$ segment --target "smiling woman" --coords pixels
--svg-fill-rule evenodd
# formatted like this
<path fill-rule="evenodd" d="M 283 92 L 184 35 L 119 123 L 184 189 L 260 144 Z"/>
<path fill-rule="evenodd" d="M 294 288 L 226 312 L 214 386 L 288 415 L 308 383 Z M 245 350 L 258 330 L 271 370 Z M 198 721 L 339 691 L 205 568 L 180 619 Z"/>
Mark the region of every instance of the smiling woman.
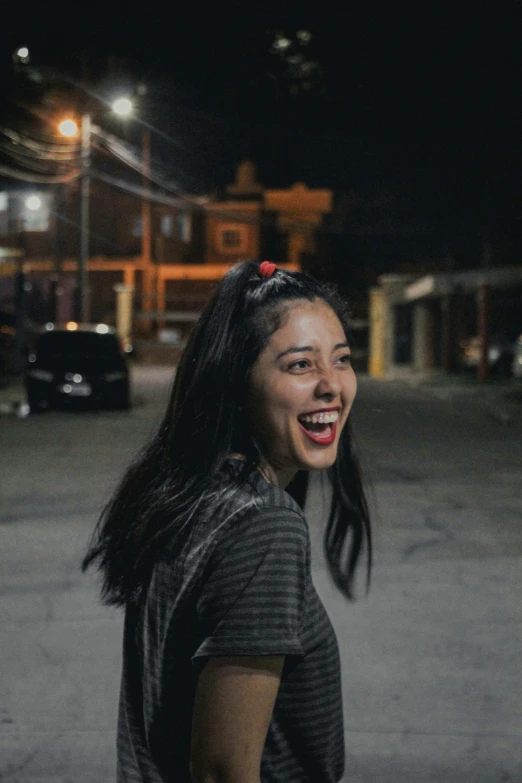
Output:
<path fill-rule="evenodd" d="M 324 471 L 330 479 L 332 500 L 324 544 L 329 571 L 344 596 L 351 597 L 355 569 L 363 547 L 371 561 L 369 516 L 350 433 L 349 414 L 356 391 L 343 304 L 332 291 L 306 275 L 277 269 L 270 263 L 245 262 L 227 273 L 193 332 L 179 366 L 167 411 L 157 434 L 131 466 L 100 520 L 83 568 L 96 562 L 102 572 L 104 601 L 126 607 L 118 736 L 118 780 L 122 783 L 144 781 L 252 783 L 337 783 L 345 769 L 339 650 L 334 630 L 311 581 L 309 530 L 303 512 L 309 471 Z"/>
<path fill-rule="evenodd" d="M 285 308 L 284 320 L 259 355 L 251 370 L 247 401 L 251 428 L 258 436 L 264 461 L 278 486 L 286 487 L 298 471 L 320 470 L 330 468 L 336 460 L 339 438 L 346 423 L 356 391 L 356 378 L 350 363 L 350 352 L 343 326 L 334 311 L 321 299 L 297 300 Z"/>

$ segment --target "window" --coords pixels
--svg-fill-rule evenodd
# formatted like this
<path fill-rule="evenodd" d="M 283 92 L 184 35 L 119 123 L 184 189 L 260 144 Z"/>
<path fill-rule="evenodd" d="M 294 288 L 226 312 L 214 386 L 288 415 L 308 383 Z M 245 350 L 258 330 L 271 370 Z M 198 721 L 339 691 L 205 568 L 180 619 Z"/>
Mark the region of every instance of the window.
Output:
<path fill-rule="evenodd" d="M 50 226 L 50 200 L 48 194 L 39 192 L 40 193 L 32 193 L 23 197 L 20 204 L 22 221 L 22 229 L 26 232 L 44 232 L 49 230 Z"/>
<path fill-rule="evenodd" d="M 143 221 L 141 217 L 137 217 L 133 219 L 132 230 L 132 237 L 141 237 L 143 233 Z"/>
<path fill-rule="evenodd" d="M 9 229 L 8 212 L 8 194 L 5 192 L 0 192 L 0 236 L 4 236 L 8 234 Z"/>
<path fill-rule="evenodd" d="M 222 239 L 222 244 L 225 248 L 232 249 L 238 249 L 241 245 L 241 234 L 239 230 L 224 230 L 221 235 Z"/>
<path fill-rule="evenodd" d="M 190 243 L 192 230 L 191 217 L 190 213 L 179 213 L 177 217 L 177 228 L 178 236 L 181 241 L 185 243 Z"/>
<path fill-rule="evenodd" d="M 218 242 L 217 240 L 218 251 L 224 253 L 236 254 L 246 252 L 248 245 L 248 239 L 247 226 L 229 225 L 221 226 L 218 230 Z"/>
<path fill-rule="evenodd" d="M 162 236 L 169 238 L 172 237 L 173 229 L 173 218 L 171 214 L 162 214 L 160 222 L 160 228 Z"/>

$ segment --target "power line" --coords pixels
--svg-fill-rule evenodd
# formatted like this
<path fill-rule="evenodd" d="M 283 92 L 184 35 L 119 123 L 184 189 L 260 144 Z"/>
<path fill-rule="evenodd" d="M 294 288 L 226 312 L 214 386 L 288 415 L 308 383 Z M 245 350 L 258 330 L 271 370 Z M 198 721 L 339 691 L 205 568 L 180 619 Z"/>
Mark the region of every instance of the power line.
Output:
<path fill-rule="evenodd" d="M 206 212 L 204 203 L 198 202 L 181 197 L 173 197 L 127 181 L 93 169 L 90 175 L 96 179 L 137 197 L 150 202 L 191 212 Z M 212 216 L 222 218 L 228 221 L 245 224 L 273 226 L 273 222 L 270 218 L 259 215 L 253 215 L 237 212 L 232 212 L 219 209 L 219 202 L 205 202 L 211 206 L 210 212 Z M 291 224 L 291 229 L 310 231 L 310 225 L 296 221 Z"/>
<path fill-rule="evenodd" d="M 13 179 L 41 184 L 54 184 L 70 182 L 79 177 L 80 173 L 77 169 L 65 175 L 45 176 L 39 175 L 35 173 L 25 172 L 21 170 L 10 167 L 0 163 L 0 175 Z"/>
<path fill-rule="evenodd" d="M 94 178 L 104 182 L 141 199 L 168 206 L 185 209 L 192 207 L 194 210 L 201 209 L 201 205 L 189 204 L 184 198 L 170 196 L 166 194 L 162 194 L 157 191 L 153 191 L 148 188 L 134 184 L 120 178 L 109 175 L 95 169 L 91 169 L 90 174 Z"/>
<path fill-rule="evenodd" d="M 15 130 L 4 126 L 0 126 L 0 132 L 16 145 L 22 145 L 36 152 L 51 154 L 70 156 L 79 151 L 79 145 L 75 142 L 70 142 L 66 144 L 61 144 L 53 142 L 39 142 L 26 135 Z"/>
<path fill-rule="evenodd" d="M 71 168 L 71 162 L 66 162 L 57 165 L 56 162 L 33 157 L 29 154 L 21 150 L 11 148 L 0 140 L 0 150 L 14 162 L 28 169 L 29 173 L 36 172 L 47 174 L 67 173 Z"/>
<path fill-rule="evenodd" d="M 150 171 L 144 167 L 142 161 L 130 147 L 116 138 L 104 132 L 97 132 L 109 151 L 122 162 L 164 189 L 172 192 L 184 199 L 199 204 L 205 203 L 206 199 L 199 199 L 184 193 L 177 183 L 170 182 L 152 171 Z"/>

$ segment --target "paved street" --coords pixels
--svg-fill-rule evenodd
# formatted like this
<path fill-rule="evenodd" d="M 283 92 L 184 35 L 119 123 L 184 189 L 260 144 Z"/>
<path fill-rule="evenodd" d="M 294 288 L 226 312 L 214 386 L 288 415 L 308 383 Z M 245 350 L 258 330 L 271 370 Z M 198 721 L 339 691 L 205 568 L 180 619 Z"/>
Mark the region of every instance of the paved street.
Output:
<path fill-rule="evenodd" d="M 431 398 L 418 389 L 361 378 L 354 415 L 357 438 L 372 485 L 375 516 L 375 561 L 371 594 L 349 605 L 330 584 L 321 555 L 321 489 L 317 486 L 308 510 L 314 551 L 314 580 L 336 628 L 342 655 L 347 759 L 346 783 L 522 783 L 522 712 L 521 708 L 522 592 L 522 429 L 518 423 L 506 427 L 460 401 L 459 405 Z M 137 404 L 131 412 L 70 414 L 52 413 L 26 419 L 0 418 L 0 621 L 0 782 L 5 783 L 109 783 L 114 781 L 114 741 L 120 665 L 121 615 L 99 605 L 94 575 L 82 576 L 78 567 L 98 511 L 131 455 L 159 421 L 171 376 L 165 368 L 143 367 L 135 370 L 134 393 Z"/>

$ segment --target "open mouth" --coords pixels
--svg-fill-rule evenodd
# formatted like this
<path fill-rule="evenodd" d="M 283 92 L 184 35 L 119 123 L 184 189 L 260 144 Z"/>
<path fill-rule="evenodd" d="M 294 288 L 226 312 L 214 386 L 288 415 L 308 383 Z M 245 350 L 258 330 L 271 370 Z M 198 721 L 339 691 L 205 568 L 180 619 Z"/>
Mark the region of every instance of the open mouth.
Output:
<path fill-rule="evenodd" d="M 314 442 L 323 445 L 330 445 L 335 439 L 339 415 L 339 411 L 329 411 L 323 413 L 302 415 L 298 417 L 298 421 L 305 434 Z"/>

